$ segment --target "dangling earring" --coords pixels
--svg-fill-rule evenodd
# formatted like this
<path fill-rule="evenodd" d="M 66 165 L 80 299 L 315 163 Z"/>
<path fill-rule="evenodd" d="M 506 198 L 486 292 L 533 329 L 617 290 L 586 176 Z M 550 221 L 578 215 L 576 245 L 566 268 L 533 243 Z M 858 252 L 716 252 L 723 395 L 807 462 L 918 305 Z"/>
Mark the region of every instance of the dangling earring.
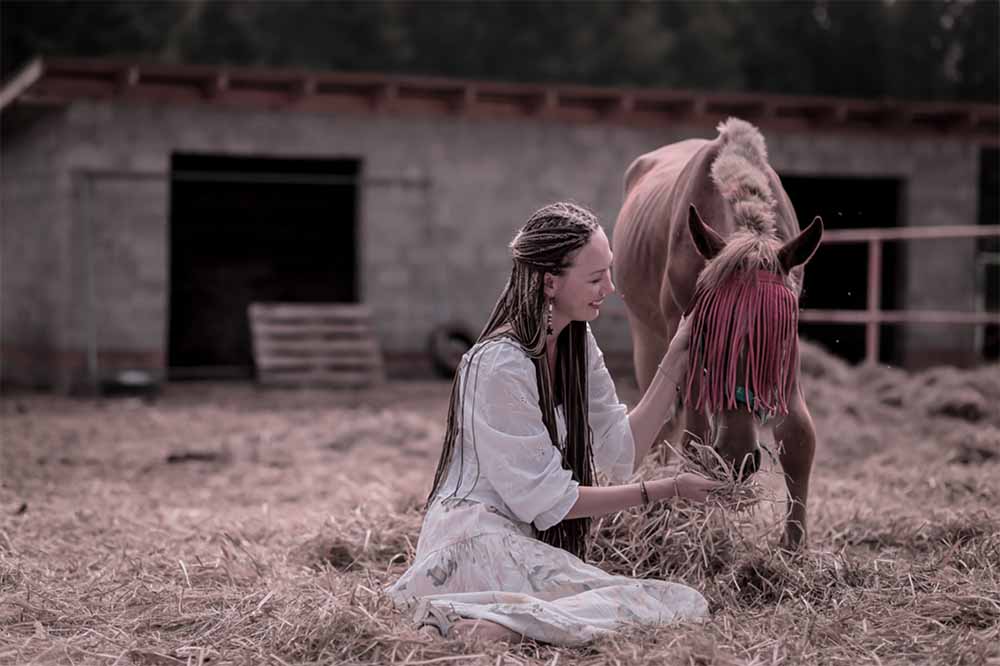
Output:
<path fill-rule="evenodd" d="M 547 326 L 546 332 L 548 336 L 553 334 L 553 300 L 551 297 L 548 301 Z"/>

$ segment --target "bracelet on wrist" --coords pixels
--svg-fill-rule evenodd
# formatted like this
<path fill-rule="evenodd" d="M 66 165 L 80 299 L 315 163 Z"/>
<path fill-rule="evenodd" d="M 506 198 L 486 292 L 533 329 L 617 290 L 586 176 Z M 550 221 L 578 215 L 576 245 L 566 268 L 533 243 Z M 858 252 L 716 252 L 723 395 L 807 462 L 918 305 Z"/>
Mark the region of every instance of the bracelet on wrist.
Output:
<path fill-rule="evenodd" d="M 671 377 L 663 367 L 662 362 L 657 366 L 657 373 L 663 376 L 663 378 L 673 385 L 678 393 L 681 391 L 680 381 L 678 381 Z"/>
<path fill-rule="evenodd" d="M 640 480 L 639 485 L 642 502 L 643 506 L 649 506 L 650 500 L 646 486 L 644 480 Z"/>

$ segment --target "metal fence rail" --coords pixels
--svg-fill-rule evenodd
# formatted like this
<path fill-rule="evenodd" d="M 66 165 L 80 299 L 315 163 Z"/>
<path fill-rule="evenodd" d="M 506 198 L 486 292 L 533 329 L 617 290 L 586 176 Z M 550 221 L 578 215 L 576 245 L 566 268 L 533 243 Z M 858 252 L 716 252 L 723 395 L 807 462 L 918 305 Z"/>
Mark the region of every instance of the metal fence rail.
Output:
<path fill-rule="evenodd" d="M 831 230 L 824 232 L 822 244 L 839 243 L 868 243 L 868 272 L 866 306 L 865 310 L 823 309 L 803 309 L 800 313 L 800 321 L 814 323 L 853 324 L 864 324 L 866 329 L 865 363 L 877 363 L 879 356 L 879 328 L 881 324 L 896 323 L 909 324 L 918 323 L 968 325 L 1000 324 L 1000 312 L 972 312 L 937 310 L 881 310 L 881 296 L 882 248 L 885 241 L 902 241 L 991 237 L 1000 238 L 1000 225 L 958 225 L 954 226 L 941 226 Z"/>

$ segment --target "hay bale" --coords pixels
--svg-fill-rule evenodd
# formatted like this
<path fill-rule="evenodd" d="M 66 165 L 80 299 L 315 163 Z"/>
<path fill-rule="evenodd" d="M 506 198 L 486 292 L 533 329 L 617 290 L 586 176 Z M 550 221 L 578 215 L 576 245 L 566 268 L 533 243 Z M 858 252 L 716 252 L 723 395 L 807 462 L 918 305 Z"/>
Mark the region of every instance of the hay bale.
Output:
<path fill-rule="evenodd" d="M 969 465 L 975 465 L 1000 461 L 1000 428 L 988 426 L 984 428 L 965 428 L 956 432 L 947 442 L 952 451 L 949 459 L 950 463 Z"/>
<path fill-rule="evenodd" d="M 991 372 L 967 371 L 950 367 L 936 367 L 914 375 L 887 365 L 860 366 L 855 373 L 855 379 L 867 402 L 867 396 L 873 396 L 880 405 L 932 418 L 949 418 L 975 423 L 995 417 L 1000 419 L 1000 407 L 996 406 L 1000 401 L 993 396 L 994 392 L 1000 397 L 1000 383 Z"/>
<path fill-rule="evenodd" d="M 805 340 L 800 340 L 799 351 L 801 373 L 806 377 L 825 381 L 840 385 L 851 383 L 852 379 L 852 370 L 848 363 L 833 354 L 817 343 Z"/>
<path fill-rule="evenodd" d="M 993 364 L 980 367 L 972 371 L 966 373 L 965 379 L 967 383 L 978 391 L 989 401 L 995 405 L 1000 404 L 1000 364 Z"/>
<path fill-rule="evenodd" d="M 877 401 L 884 405 L 895 408 L 904 408 L 909 404 L 911 397 L 911 377 L 907 372 L 889 365 L 874 364 L 860 367 L 856 373 L 856 379 L 858 386 L 862 387 L 867 394 L 874 395 Z"/>
<path fill-rule="evenodd" d="M 961 387 L 946 389 L 926 394 L 922 402 L 926 415 L 933 417 L 941 416 L 958 419 L 973 423 L 981 421 L 986 417 L 989 412 L 988 406 L 982 395 L 972 389 Z"/>
<path fill-rule="evenodd" d="M 951 367 L 936 367 L 915 375 L 912 382 L 911 397 L 915 404 L 919 405 L 924 414 L 931 417 L 947 417 L 977 423 L 991 416 L 1000 416 L 1000 408 L 993 392 L 1000 390 L 987 375 Z"/>

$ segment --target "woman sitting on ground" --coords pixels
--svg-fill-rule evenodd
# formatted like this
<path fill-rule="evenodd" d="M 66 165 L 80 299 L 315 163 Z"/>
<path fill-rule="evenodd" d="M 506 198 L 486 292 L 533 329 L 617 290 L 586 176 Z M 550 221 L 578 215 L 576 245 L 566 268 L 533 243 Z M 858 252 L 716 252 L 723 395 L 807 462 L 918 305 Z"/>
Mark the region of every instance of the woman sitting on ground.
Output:
<path fill-rule="evenodd" d="M 646 394 L 629 413 L 621 403 L 588 323 L 597 318 L 602 301 L 612 292 L 612 254 L 607 237 L 591 212 L 570 203 L 554 203 L 534 213 L 511 243 L 514 268 L 478 342 L 463 357 L 453 385 L 445 439 L 412 566 L 387 591 L 399 605 L 417 604 L 417 623 L 435 626 L 442 635 L 469 634 L 498 639 L 528 638 L 559 645 L 581 644 L 632 624 L 656 624 L 705 617 L 708 605 L 700 593 L 681 584 L 611 575 L 583 561 L 591 518 L 674 497 L 702 502 L 718 484 L 690 474 L 637 483 L 598 487 L 596 471 L 618 484 L 628 481 L 644 458 L 663 424 L 674 416 L 685 371 L 689 329 L 683 322 Z"/>

